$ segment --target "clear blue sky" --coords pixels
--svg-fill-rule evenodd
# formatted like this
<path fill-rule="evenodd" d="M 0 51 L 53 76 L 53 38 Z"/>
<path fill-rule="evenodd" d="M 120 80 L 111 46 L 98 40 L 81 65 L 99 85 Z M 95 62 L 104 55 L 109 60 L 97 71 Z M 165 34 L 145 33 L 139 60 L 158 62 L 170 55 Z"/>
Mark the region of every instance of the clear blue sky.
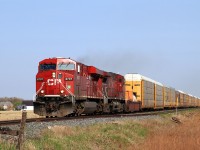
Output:
<path fill-rule="evenodd" d="M 0 62 L 1 66 L 0 85 L 0 97 L 12 97 L 14 96 L 26 99 L 32 99 L 35 89 L 35 76 L 37 72 L 38 62 L 45 58 L 57 56 L 70 57 L 90 65 L 94 65 L 103 70 L 116 72 L 122 74 L 136 72 L 147 76 L 165 84 L 176 88 L 200 97 L 200 66 L 200 1 L 198 0 L 108 0 L 57 0 L 0 0 Z"/>

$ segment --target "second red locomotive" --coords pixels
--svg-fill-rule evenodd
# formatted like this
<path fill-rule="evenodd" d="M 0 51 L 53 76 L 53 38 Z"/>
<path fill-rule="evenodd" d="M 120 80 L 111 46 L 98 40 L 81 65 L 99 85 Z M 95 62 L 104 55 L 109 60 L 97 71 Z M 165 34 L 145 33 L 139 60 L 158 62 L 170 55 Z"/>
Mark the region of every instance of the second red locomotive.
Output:
<path fill-rule="evenodd" d="M 35 113 L 41 116 L 56 116 L 77 115 L 81 114 L 102 113 L 107 113 L 129 111 L 134 111 L 130 104 L 128 108 L 126 103 L 132 104 L 125 100 L 124 76 L 117 74 L 100 70 L 93 66 L 87 66 L 79 62 L 73 60 L 69 58 L 51 58 L 42 60 L 39 64 L 38 71 L 36 78 L 36 99 L 34 102 L 34 113 Z"/>

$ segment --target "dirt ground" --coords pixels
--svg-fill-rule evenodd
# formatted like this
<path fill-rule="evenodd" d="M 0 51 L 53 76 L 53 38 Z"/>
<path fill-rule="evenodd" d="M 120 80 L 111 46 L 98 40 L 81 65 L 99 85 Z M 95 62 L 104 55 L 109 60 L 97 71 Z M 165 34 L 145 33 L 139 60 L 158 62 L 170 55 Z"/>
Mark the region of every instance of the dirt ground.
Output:
<path fill-rule="evenodd" d="M 21 119 L 22 115 L 22 111 L 0 111 L 0 120 L 10 120 Z M 30 110 L 28 111 L 27 112 L 27 118 L 39 118 L 41 117 L 33 113 L 34 112 Z"/>

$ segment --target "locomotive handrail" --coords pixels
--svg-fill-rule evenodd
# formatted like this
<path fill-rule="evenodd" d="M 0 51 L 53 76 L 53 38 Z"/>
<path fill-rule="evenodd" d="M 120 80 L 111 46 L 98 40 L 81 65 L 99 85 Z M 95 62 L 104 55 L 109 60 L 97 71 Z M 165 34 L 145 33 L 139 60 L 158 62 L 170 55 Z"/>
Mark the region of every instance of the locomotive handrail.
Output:
<path fill-rule="evenodd" d="M 61 81 L 58 82 L 61 83 L 61 84 L 68 92 L 72 97 L 72 103 L 75 104 L 74 97 L 75 99 L 75 96 L 69 89 L 65 87 Z"/>
<path fill-rule="evenodd" d="M 98 91 L 103 97 L 108 99 L 109 97 L 102 92 L 103 91 L 103 87 L 102 90 L 102 91 L 98 88 L 100 87 L 97 87 Z M 106 91 L 105 92 L 107 95 Z"/>
<path fill-rule="evenodd" d="M 37 100 L 36 99 L 37 94 L 41 91 L 45 83 L 46 82 L 42 82 L 42 84 L 38 91 L 35 93 L 33 97 L 33 101 Z"/>
<path fill-rule="evenodd" d="M 75 96 L 69 89 L 65 87 L 61 81 L 59 81 L 61 84 L 68 92 L 71 96 L 75 97 Z"/>

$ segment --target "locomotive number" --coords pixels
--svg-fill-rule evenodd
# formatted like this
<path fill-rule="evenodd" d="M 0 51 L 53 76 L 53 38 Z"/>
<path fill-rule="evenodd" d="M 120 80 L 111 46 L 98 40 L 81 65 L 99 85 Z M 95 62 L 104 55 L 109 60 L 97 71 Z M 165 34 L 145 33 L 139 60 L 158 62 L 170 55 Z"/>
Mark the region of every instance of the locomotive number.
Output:
<path fill-rule="evenodd" d="M 47 82 L 48 85 L 51 86 L 56 85 L 60 83 L 61 83 L 61 79 L 48 79 Z"/>
<path fill-rule="evenodd" d="M 74 79 L 72 78 L 65 78 L 66 81 L 72 81 Z"/>

